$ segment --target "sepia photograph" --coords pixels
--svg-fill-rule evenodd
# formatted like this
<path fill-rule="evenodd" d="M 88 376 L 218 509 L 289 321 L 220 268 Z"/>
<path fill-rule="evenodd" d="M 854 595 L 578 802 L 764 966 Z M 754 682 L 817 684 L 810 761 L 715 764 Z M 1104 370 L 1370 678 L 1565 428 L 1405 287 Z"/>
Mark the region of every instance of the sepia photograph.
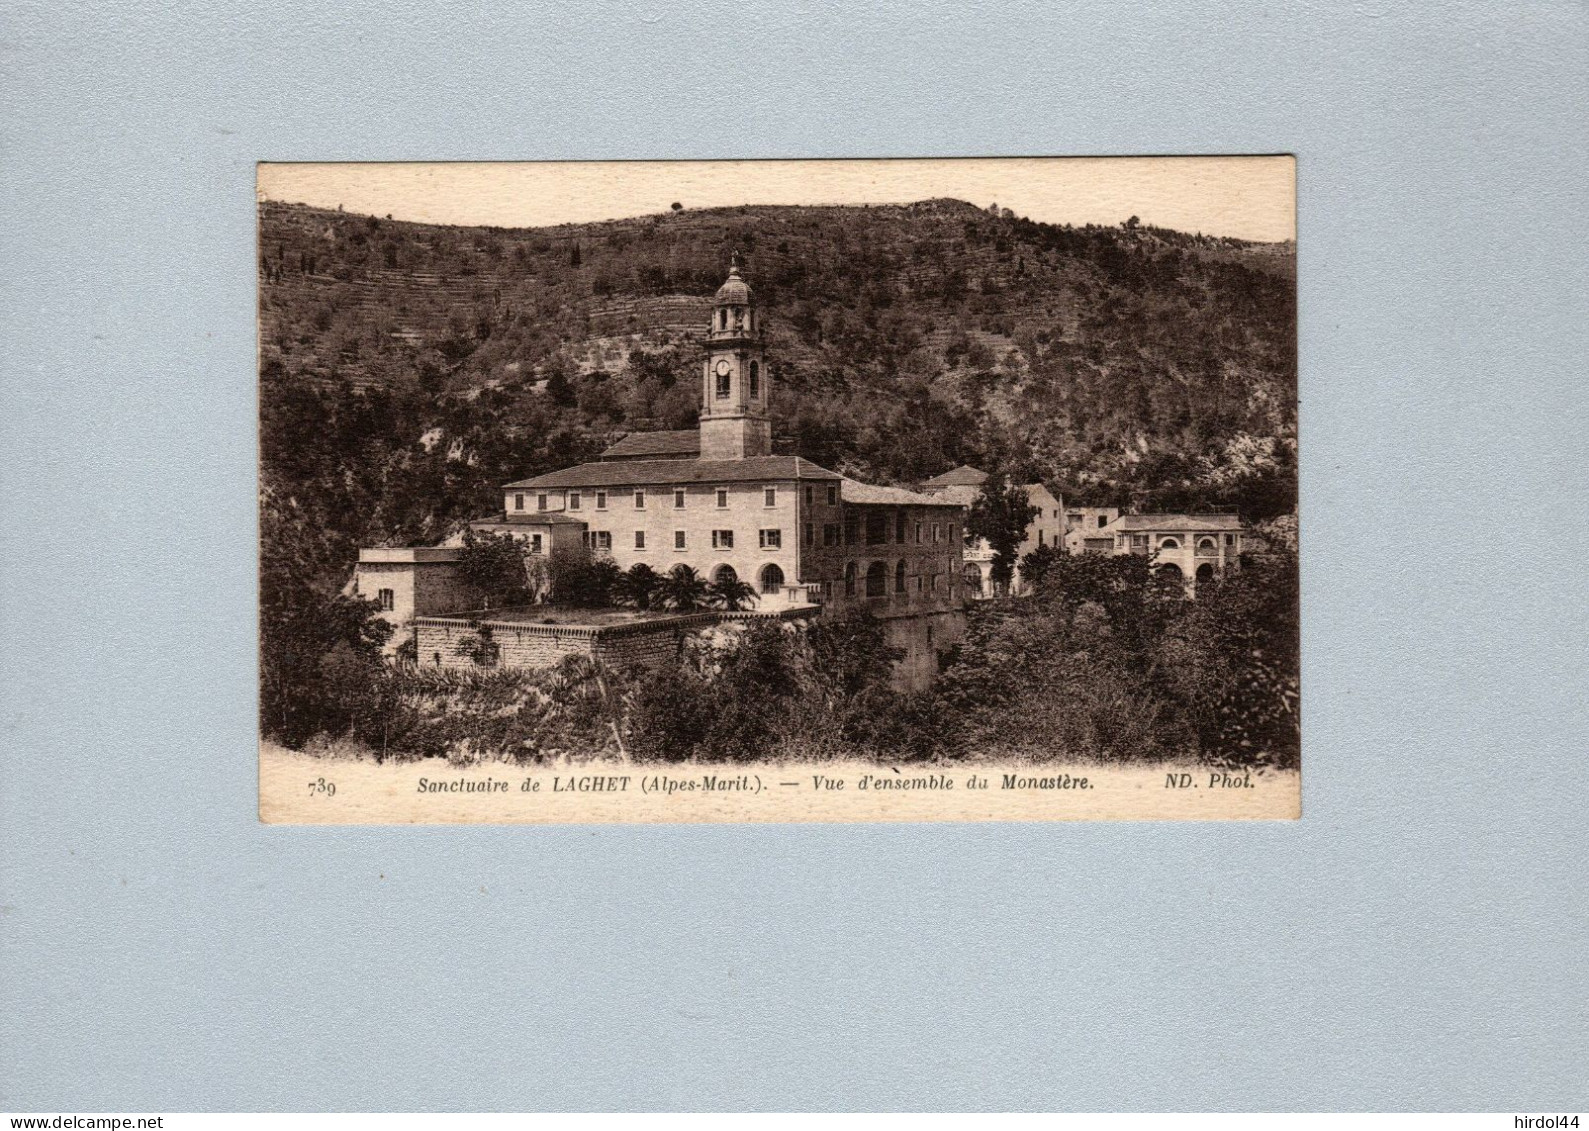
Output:
<path fill-rule="evenodd" d="M 286 823 L 1297 818 L 1300 814 L 1295 165 L 1289 156 L 1194 158 L 439 164 L 263 164 L 258 167 L 261 819 Z"/>

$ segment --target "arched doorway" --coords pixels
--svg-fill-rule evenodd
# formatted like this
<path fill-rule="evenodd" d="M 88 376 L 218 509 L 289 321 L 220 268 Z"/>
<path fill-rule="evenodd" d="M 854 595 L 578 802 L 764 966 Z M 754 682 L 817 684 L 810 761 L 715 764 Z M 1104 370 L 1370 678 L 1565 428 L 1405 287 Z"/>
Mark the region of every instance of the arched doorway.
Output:
<path fill-rule="evenodd" d="M 729 564 L 723 564 L 714 571 L 712 578 L 714 584 L 722 585 L 739 580 L 736 572 Z"/>
<path fill-rule="evenodd" d="M 887 576 L 887 567 L 882 561 L 876 561 L 869 566 L 866 576 L 866 597 L 886 596 Z"/>
<path fill-rule="evenodd" d="M 980 568 L 975 562 L 966 562 L 963 567 L 962 575 L 964 583 L 970 593 L 974 596 L 981 596 L 983 589 L 983 576 Z"/>
<path fill-rule="evenodd" d="M 1213 565 L 1209 563 L 1203 563 L 1198 566 L 1195 573 L 1195 580 L 1200 583 L 1213 580 L 1215 573 Z"/>
<path fill-rule="evenodd" d="M 1173 563 L 1164 563 L 1157 568 L 1158 575 L 1162 578 L 1179 582 L 1185 581 L 1183 572 L 1179 566 Z"/>
<path fill-rule="evenodd" d="M 784 573 L 776 563 L 770 563 L 762 569 L 760 577 L 760 592 L 764 594 L 777 594 L 781 592 L 784 584 Z"/>

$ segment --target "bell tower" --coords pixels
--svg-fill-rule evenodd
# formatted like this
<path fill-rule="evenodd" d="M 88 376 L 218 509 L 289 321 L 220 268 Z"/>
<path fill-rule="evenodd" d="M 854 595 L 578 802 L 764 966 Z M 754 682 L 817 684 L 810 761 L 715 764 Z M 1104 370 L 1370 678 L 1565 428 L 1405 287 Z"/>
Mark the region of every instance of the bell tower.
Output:
<path fill-rule="evenodd" d="M 772 454 L 770 405 L 771 381 L 766 370 L 761 326 L 750 287 L 741 278 L 736 254 L 732 261 L 728 278 L 716 293 L 711 323 L 706 338 L 707 358 L 703 370 L 702 407 L 700 415 L 700 458 L 706 460 L 742 459 Z"/>

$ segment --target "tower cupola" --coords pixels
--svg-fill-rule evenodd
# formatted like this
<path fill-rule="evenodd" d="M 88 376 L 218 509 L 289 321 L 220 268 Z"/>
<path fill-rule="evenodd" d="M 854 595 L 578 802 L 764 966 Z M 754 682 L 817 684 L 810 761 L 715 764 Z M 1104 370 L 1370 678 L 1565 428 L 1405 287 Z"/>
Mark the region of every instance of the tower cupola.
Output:
<path fill-rule="evenodd" d="M 754 307 L 753 291 L 741 276 L 737 254 L 731 260 L 729 277 L 716 292 L 712 324 L 709 334 L 713 340 L 742 337 L 751 338 L 759 336 L 759 326 Z"/>

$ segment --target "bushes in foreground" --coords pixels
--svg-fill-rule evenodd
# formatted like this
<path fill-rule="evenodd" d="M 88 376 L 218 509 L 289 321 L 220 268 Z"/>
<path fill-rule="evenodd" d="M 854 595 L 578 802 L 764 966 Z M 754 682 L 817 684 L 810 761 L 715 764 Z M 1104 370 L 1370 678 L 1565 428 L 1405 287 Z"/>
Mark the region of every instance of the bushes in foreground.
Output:
<path fill-rule="evenodd" d="M 1215 764 L 1290 767 L 1299 761 L 1296 557 L 1284 552 L 1247 560 L 1242 570 L 1200 586 L 1196 601 L 1154 575 L 1143 558 L 1055 558 L 1030 598 L 983 604 L 972 610 L 970 628 L 930 692 L 903 694 L 890 689 L 890 674 L 899 654 L 887 645 L 883 625 L 863 611 L 801 627 L 782 622 L 726 624 L 690 640 L 676 662 L 651 669 L 614 670 L 578 656 L 546 671 L 419 669 L 405 664 L 372 671 L 366 656 L 333 654 L 325 690 L 343 704 L 329 715 L 379 757 L 445 756 L 454 761 L 503 760 L 532 763 L 566 758 L 623 757 L 642 762 L 862 759 L 885 763 L 1016 758 L 1036 762 L 1185 760 L 1189 755 Z"/>
<path fill-rule="evenodd" d="M 1298 692 L 1299 658 L 1296 556 L 1284 550 L 1246 558 L 1241 569 L 1199 585 L 1195 601 L 1187 599 L 1180 583 L 1155 575 L 1146 556 L 1053 556 L 1042 562 L 1031 599 L 991 604 L 974 612 L 969 632 L 943 674 L 936 692 L 948 715 L 961 721 L 971 750 L 1043 760 L 1079 759 L 1107 761 L 1183 760 L 1189 753 L 1211 764 L 1293 766 L 1299 762 Z"/>

